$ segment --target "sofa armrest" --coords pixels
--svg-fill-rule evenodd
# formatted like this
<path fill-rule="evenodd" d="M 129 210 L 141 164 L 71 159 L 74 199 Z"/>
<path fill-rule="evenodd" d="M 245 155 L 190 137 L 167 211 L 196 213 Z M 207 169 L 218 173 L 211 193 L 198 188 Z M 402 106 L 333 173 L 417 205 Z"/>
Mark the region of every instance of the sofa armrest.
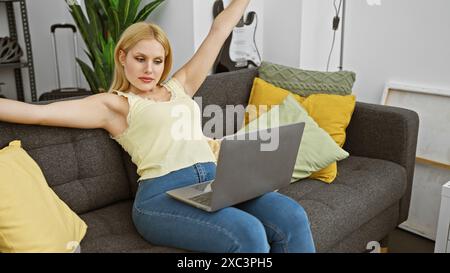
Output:
<path fill-rule="evenodd" d="M 414 172 L 419 123 L 419 118 L 416 112 L 402 108 L 357 102 L 351 121 L 347 129 L 347 137 L 344 149 L 352 155 L 388 160 L 397 163 L 405 168 L 407 177 L 407 185 L 405 194 L 402 198 L 400 203 L 399 224 L 407 219 L 409 210 Z"/>

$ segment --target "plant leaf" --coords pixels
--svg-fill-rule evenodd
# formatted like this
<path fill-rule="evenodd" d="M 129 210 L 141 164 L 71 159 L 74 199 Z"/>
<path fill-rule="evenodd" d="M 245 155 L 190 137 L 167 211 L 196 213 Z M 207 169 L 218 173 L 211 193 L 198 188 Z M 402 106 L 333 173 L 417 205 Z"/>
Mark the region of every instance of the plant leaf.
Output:
<path fill-rule="evenodd" d="M 97 76 L 98 84 L 99 82 L 98 89 L 98 90 L 102 90 L 100 89 L 106 90 L 108 89 L 106 80 L 105 75 L 105 71 L 103 70 L 103 66 L 102 64 L 98 64 L 94 67 L 95 75 Z"/>
<path fill-rule="evenodd" d="M 120 22 L 122 26 L 126 24 L 127 19 L 130 9 L 131 0 L 123 0 L 119 1 L 119 7 L 118 9 Z"/>
<path fill-rule="evenodd" d="M 90 23 L 89 21 L 89 27 L 91 34 L 91 36 L 89 42 L 91 43 L 96 42 L 96 44 L 97 48 L 100 43 L 101 45 L 101 40 L 103 37 L 103 33 L 102 29 L 103 29 L 100 18 L 100 16 L 97 11 L 96 7 L 94 3 L 96 1 L 85 1 L 86 9 Z"/>
<path fill-rule="evenodd" d="M 130 6 L 129 9 L 129 14 L 125 23 L 125 28 L 132 24 L 134 21 L 137 15 L 138 9 L 140 5 L 141 1 L 142 0 L 131 0 Z"/>
<path fill-rule="evenodd" d="M 105 46 L 103 50 L 103 68 L 105 76 L 105 80 L 108 88 L 110 86 L 112 82 L 112 78 L 114 70 L 114 53 L 115 43 L 112 38 L 110 38 Z"/>
<path fill-rule="evenodd" d="M 109 36 L 112 36 L 115 41 L 117 41 L 120 34 L 120 24 L 119 20 L 118 9 L 114 7 L 115 3 L 111 2 L 111 0 L 97 0 L 101 8 L 105 15 L 106 23 L 105 39 L 108 39 Z"/>
<path fill-rule="evenodd" d="M 92 63 L 94 63 L 94 59 L 89 51 L 90 50 L 84 50 L 85 54 L 87 55 L 91 62 Z"/>
<path fill-rule="evenodd" d="M 109 0 L 110 5 L 114 10 L 118 11 L 119 9 L 119 3 L 125 0 Z"/>
<path fill-rule="evenodd" d="M 96 76 L 94 72 L 91 67 L 89 67 L 86 63 L 81 60 L 77 58 L 76 59 L 86 79 L 87 80 L 91 90 L 92 91 L 95 93 L 97 93 L 99 89 L 98 87 L 98 83 L 96 80 Z"/>
<path fill-rule="evenodd" d="M 82 37 L 89 49 L 91 49 L 91 45 L 89 42 L 91 39 L 92 35 L 90 29 L 89 24 L 80 6 L 78 5 L 70 5 L 69 8 L 70 8 L 70 12 L 80 32 Z"/>
<path fill-rule="evenodd" d="M 146 5 L 138 14 L 134 21 L 134 23 L 138 22 L 145 21 L 152 11 L 158 7 L 158 6 L 164 2 L 164 0 L 156 0 Z"/>
<path fill-rule="evenodd" d="M 113 34 L 112 37 L 115 41 L 118 41 L 120 37 L 121 33 L 121 29 L 120 24 L 118 12 L 115 10 L 111 10 L 112 18 L 111 17 L 112 21 L 111 24 L 113 27 L 112 26 L 113 31 L 110 33 Z"/>

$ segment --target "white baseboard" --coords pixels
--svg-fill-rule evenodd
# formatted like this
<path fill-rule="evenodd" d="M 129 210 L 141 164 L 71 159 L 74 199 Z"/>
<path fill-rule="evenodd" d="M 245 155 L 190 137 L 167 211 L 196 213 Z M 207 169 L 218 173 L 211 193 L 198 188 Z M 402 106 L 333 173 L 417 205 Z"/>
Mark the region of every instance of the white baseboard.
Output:
<path fill-rule="evenodd" d="M 404 230 L 405 230 L 420 236 L 430 240 L 435 241 L 435 240 L 436 239 L 431 236 L 418 229 L 413 227 L 413 226 L 408 225 L 408 223 L 406 222 L 404 222 L 397 227 Z"/>

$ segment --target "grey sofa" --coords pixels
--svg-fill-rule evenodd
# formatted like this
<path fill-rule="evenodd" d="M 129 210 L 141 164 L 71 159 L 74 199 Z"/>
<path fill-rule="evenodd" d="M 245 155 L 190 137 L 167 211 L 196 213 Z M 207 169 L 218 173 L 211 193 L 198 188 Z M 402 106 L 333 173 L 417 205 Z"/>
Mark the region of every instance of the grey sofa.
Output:
<path fill-rule="evenodd" d="M 316 246 L 318 252 L 365 252 L 368 241 L 386 241 L 390 232 L 399 224 L 407 219 L 412 185 L 418 129 L 418 115 L 414 112 L 403 109 L 358 102 L 347 132 L 347 140 L 344 148 L 350 153 L 350 157 L 338 163 L 338 178 L 330 185 L 314 180 L 303 180 L 279 191 L 298 201 L 308 213 Z M 0 147 L 5 147 L 11 140 L 20 139 L 24 147 L 40 166 L 50 186 L 88 225 L 88 232 L 81 244 L 81 252 L 185 252 L 186 250 L 153 245 L 145 241 L 134 228 L 131 217 L 133 198 L 137 188 L 136 167 L 119 145 L 109 138 L 107 132 L 101 129 L 89 130 L 13 124 L 0 122 Z M 228 105 L 246 105 L 249 98 L 252 82 L 257 73 L 253 68 L 209 76 L 196 95 L 206 105 L 214 103 L 224 107 Z M 235 130 L 241 125 L 236 121 Z M 210 119 L 205 116 L 203 123 Z"/>

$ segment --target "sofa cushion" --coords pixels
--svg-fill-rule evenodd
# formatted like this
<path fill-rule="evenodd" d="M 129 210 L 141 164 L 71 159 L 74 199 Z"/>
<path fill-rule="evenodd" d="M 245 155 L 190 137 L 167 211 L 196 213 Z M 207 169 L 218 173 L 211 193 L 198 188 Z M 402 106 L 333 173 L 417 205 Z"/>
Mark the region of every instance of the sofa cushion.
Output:
<path fill-rule="evenodd" d="M 268 62 L 262 62 L 261 66 L 258 69 L 261 78 L 274 85 L 291 91 L 304 97 L 314 94 L 322 93 L 344 95 L 350 95 L 357 75 L 351 71 L 344 71 L 328 72 L 305 70 Z"/>
<path fill-rule="evenodd" d="M 279 192 L 287 195 L 296 200 L 304 207 L 308 214 L 317 250 L 322 251 L 329 249 L 371 219 L 398 201 L 403 195 L 406 189 L 406 172 L 404 167 L 390 161 L 353 156 L 338 162 L 339 175 L 332 184 L 319 183 L 315 180 L 308 179 L 300 181 L 280 190 Z"/>
<path fill-rule="evenodd" d="M 133 201 L 127 201 L 119 202 L 104 208 L 80 215 L 81 218 L 86 222 L 89 227 L 89 231 L 81 243 L 81 253 L 92 252 L 106 253 L 117 252 L 142 252 L 161 253 L 168 252 L 172 253 L 177 252 L 186 252 L 186 251 L 178 249 L 152 245 L 143 239 L 136 230 L 133 223 L 131 214 Z"/>
<path fill-rule="evenodd" d="M 41 126 L 34 126 L 4 123 L 0 122 L 0 146 L 5 146 L 14 139 L 21 139 L 22 146 L 36 162 L 40 167 L 49 185 L 55 192 L 72 210 L 78 214 L 106 206 L 112 203 L 130 198 L 130 188 L 122 157 L 122 150 L 119 145 L 109 138 L 106 132 L 102 129 L 90 130 L 64 128 Z"/>

